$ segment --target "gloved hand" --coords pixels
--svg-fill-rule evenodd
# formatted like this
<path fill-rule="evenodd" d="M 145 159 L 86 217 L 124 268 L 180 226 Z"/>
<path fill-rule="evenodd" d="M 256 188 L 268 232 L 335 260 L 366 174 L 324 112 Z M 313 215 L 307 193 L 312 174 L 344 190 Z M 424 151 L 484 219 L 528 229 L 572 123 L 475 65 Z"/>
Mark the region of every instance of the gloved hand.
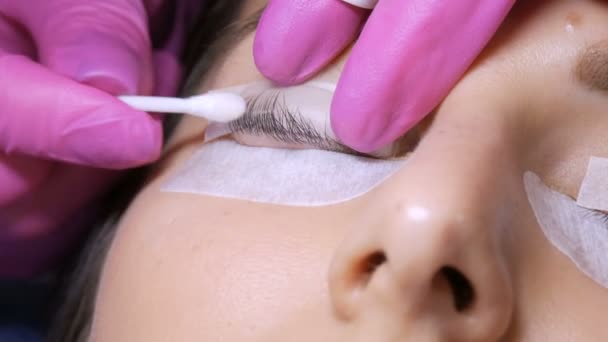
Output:
<path fill-rule="evenodd" d="M 258 26 L 254 47 L 255 62 L 259 70 L 268 78 L 282 85 L 289 85 L 305 81 L 325 66 L 360 35 L 352 50 L 338 83 L 331 110 L 332 128 L 341 141 L 360 152 L 371 152 L 393 141 L 410 129 L 437 106 L 464 73 L 490 39 L 516 0 L 379 0 L 372 13 L 339 0 L 271 0 Z"/>
<path fill-rule="evenodd" d="M 138 166 L 156 160 L 160 154 L 162 143 L 162 128 L 159 118 L 132 109 L 115 98 L 119 94 L 147 94 L 174 95 L 181 76 L 179 56 L 188 22 L 200 9 L 201 0 L 110 0 L 98 1 L 76 0 L 0 0 L 0 276 L 26 276 L 43 270 L 54 263 L 80 231 L 77 224 L 79 210 L 89 203 L 116 178 L 116 172 L 94 168 L 121 169 Z"/>

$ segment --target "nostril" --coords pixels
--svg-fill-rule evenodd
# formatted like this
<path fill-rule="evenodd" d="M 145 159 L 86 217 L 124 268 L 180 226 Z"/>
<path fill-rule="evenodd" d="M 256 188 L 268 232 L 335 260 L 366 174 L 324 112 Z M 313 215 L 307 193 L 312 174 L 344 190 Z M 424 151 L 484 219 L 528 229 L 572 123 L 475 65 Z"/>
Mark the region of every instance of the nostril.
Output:
<path fill-rule="evenodd" d="M 368 288 L 379 268 L 386 263 L 387 259 L 386 255 L 380 250 L 371 249 L 362 253 L 352 254 L 336 258 L 333 263 L 329 273 L 329 286 L 331 298 L 335 314 L 342 320 L 351 321 L 363 309 L 360 305 L 361 299 L 367 297 Z"/>
<path fill-rule="evenodd" d="M 368 257 L 366 261 L 366 272 L 371 273 L 373 273 L 374 270 L 385 262 L 386 262 L 386 257 L 384 253 L 382 252 L 375 252 Z"/>
<path fill-rule="evenodd" d="M 371 254 L 366 258 L 362 260 L 360 267 L 360 285 L 365 286 L 369 281 L 376 269 L 380 266 L 385 263 L 387 259 L 385 253 L 381 252 L 382 251 L 378 251 Z"/>
<path fill-rule="evenodd" d="M 466 277 L 466 276 L 456 269 L 449 266 L 441 267 L 440 273 L 447 281 L 450 287 L 452 293 L 454 309 L 458 312 L 463 312 L 470 308 L 474 304 L 475 298 L 475 291 L 470 281 Z"/>

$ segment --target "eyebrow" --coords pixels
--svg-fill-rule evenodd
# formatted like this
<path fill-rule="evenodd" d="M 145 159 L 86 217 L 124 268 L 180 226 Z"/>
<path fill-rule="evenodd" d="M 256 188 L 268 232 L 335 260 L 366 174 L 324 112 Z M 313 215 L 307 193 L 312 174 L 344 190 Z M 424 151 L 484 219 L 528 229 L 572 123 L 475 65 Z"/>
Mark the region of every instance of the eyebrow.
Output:
<path fill-rule="evenodd" d="M 276 89 L 268 96 L 267 91 L 252 97 L 247 98 L 247 109 L 245 114 L 240 118 L 229 123 L 229 128 L 232 133 L 248 133 L 254 135 L 261 135 L 270 137 L 278 141 L 290 144 L 307 145 L 318 149 L 327 150 L 356 155 L 364 155 L 341 143 L 336 139 L 328 135 L 325 131 L 321 132 L 313 123 L 311 120 L 304 115 L 297 109 L 289 108 L 280 89 Z"/>
<path fill-rule="evenodd" d="M 575 69 L 575 75 L 578 81 L 593 90 L 608 91 L 608 40 L 603 40 L 590 46 L 583 51 L 578 59 Z"/>

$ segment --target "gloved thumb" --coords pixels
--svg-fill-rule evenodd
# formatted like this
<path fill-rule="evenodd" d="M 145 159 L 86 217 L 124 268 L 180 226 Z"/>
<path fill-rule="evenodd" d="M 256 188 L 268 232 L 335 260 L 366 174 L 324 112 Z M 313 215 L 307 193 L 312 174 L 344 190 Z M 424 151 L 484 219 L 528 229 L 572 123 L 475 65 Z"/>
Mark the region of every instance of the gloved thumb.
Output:
<path fill-rule="evenodd" d="M 0 54 L 0 114 L 0 151 L 10 155 L 18 154 L 27 155 L 97 167 L 117 169 L 139 166 L 156 160 L 160 154 L 162 142 L 162 132 L 160 120 L 146 113 L 135 110 L 105 92 L 80 84 L 47 69 L 23 56 Z"/>
<path fill-rule="evenodd" d="M 147 13 L 141 1 L 113 0 L 93 1 L 64 0 L 60 1 L 37 0 L 34 7 L 30 0 L 26 6 L 12 5 L 12 14 L 29 29 L 37 46 L 39 62 L 54 71 L 67 76 L 79 82 L 101 89 L 114 95 L 123 94 L 150 94 L 154 88 L 152 49 L 148 32 Z"/>

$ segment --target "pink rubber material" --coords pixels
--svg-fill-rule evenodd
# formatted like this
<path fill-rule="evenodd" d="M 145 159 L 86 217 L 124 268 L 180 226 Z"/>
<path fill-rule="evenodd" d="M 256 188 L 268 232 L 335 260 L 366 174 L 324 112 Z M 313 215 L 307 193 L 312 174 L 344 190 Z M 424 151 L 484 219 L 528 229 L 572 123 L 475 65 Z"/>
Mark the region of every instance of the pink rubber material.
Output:
<path fill-rule="evenodd" d="M 454 1 L 432 0 L 380 0 L 367 20 L 344 69 L 332 105 L 331 117 L 333 130 L 344 143 L 361 152 L 371 152 L 395 140 L 421 120 L 444 98 L 490 40 L 516 0 L 464 0 Z M 301 82 L 311 77 L 343 50 L 357 35 L 367 12 L 346 4 L 339 0 L 318 0 L 312 1 L 272 0 L 263 16 L 256 37 L 254 53 L 257 66 L 265 76 L 280 84 L 292 84 Z"/>
<path fill-rule="evenodd" d="M 338 0 L 270 0 L 258 26 L 254 46 L 254 56 L 257 67 L 265 76 L 279 84 L 288 85 L 302 82 L 313 76 L 339 54 L 348 45 L 352 43 L 366 18 L 368 12 Z"/>
<path fill-rule="evenodd" d="M 27 276 L 44 271 L 55 264 L 82 232 L 83 227 L 77 223 L 83 216 L 82 210 L 99 197 L 117 177 L 117 173 L 106 169 L 124 169 L 143 165 L 159 159 L 162 145 L 162 126 L 159 117 L 134 110 L 115 98 L 118 94 L 175 95 L 182 73 L 179 59 L 187 29 L 203 2 L 199 0 L 113 0 L 95 1 L 73 0 L 32 0 L 24 1 L 0 0 L 0 114 L 0 243 L 0 276 Z"/>

